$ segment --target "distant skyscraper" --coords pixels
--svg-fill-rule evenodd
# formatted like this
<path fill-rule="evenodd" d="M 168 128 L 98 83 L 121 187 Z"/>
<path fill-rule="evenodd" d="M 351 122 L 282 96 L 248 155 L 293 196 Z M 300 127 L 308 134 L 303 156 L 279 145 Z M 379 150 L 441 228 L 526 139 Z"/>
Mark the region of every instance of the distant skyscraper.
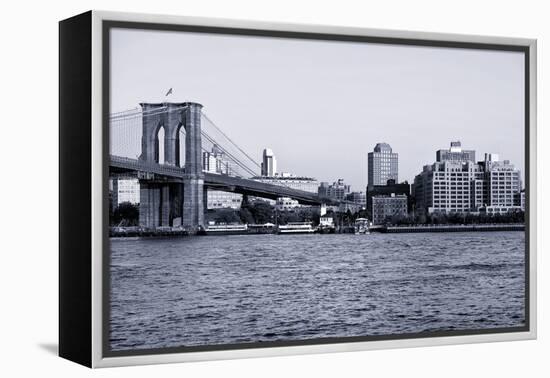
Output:
<path fill-rule="evenodd" d="M 268 148 L 267 148 L 263 150 L 263 156 L 261 166 L 261 175 L 271 177 L 275 176 L 277 172 L 276 161 L 275 155 L 274 155 L 272 150 Z"/>
<path fill-rule="evenodd" d="M 392 149 L 390 145 L 386 143 L 378 143 L 374 148 L 374 150 L 368 154 L 368 187 L 371 188 L 376 185 L 386 185 L 388 180 L 394 180 L 398 183 L 398 154 L 392 152 Z"/>

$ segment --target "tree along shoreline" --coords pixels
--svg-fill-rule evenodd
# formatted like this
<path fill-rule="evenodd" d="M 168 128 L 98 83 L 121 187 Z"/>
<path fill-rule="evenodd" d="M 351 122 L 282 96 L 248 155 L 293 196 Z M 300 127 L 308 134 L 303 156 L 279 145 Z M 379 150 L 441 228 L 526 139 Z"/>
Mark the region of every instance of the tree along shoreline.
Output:
<path fill-rule="evenodd" d="M 210 209 L 205 212 L 205 218 L 207 222 L 213 222 L 217 224 L 264 224 L 268 223 L 279 224 L 286 224 L 292 222 L 310 222 L 316 227 L 320 222 L 320 214 L 319 207 L 301 207 L 285 211 L 276 210 L 274 206 L 264 201 L 257 200 L 244 203 L 240 209 L 225 208 L 219 209 Z M 525 214 L 522 210 L 508 213 L 491 215 L 482 213 L 478 214 L 470 213 L 453 213 L 447 214 L 443 213 L 398 215 L 387 217 L 381 225 L 411 226 L 416 225 L 456 225 L 463 224 L 467 225 L 486 224 L 523 224 L 525 220 Z M 110 226 L 126 227 L 139 226 L 139 204 L 133 204 L 125 202 L 110 211 Z M 372 220 L 371 213 L 364 209 L 354 213 L 350 211 L 343 213 L 330 211 L 322 217 L 332 217 L 334 226 L 340 227 L 353 226 L 357 218 L 366 218 Z"/>

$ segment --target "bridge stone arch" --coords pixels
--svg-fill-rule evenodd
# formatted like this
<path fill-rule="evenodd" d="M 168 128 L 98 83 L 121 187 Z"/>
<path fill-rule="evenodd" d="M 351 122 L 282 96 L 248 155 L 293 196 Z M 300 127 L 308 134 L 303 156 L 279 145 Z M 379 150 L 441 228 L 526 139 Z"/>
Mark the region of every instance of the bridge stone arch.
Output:
<path fill-rule="evenodd" d="M 159 123 L 155 133 L 155 150 L 156 148 L 155 155 L 155 162 L 159 163 L 160 164 L 164 164 L 165 160 L 165 136 L 166 134 L 165 129 L 163 125 Z"/>
<path fill-rule="evenodd" d="M 160 141 L 164 146 L 164 164 L 176 166 L 179 166 L 179 130 L 183 125 L 184 114 L 192 103 L 141 103 L 142 111 L 142 151 L 140 160 L 152 163 L 160 161 L 157 139 L 159 129 L 164 127 L 164 141 Z"/>

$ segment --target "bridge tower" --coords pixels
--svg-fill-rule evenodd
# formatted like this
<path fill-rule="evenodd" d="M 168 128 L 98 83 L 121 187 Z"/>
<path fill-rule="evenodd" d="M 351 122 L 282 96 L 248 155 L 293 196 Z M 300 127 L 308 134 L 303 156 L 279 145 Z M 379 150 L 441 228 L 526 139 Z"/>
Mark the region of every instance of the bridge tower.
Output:
<path fill-rule="evenodd" d="M 183 189 L 173 187 L 177 184 L 146 179 L 140 180 L 140 225 L 145 227 L 170 226 L 174 217 L 173 202 L 183 202 L 181 210 L 182 220 L 182 225 L 192 232 L 199 230 L 204 224 L 204 210 L 203 206 L 204 176 L 202 169 L 201 112 L 202 105 L 197 103 L 189 102 L 182 103 L 140 103 L 143 112 L 142 123 L 142 151 L 139 159 L 144 162 L 152 164 L 162 163 L 166 165 L 180 167 L 180 130 L 183 126 L 185 130 L 185 171 Z M 164 129 L 164 140 L 159 141 L 159 130 Z M 159 142 L 163 144 L 164 156 L 160 156 L 160 146 Z M 183 201 L 177 201 L 177 196 L 183 193 Z"/>
<path fill-rule="evenodd" d="M 187 103 L 187 109 L 183 113 L 183 123 L 186 132 L 185 147 L 185 171 L 183 189 L 183 204 L 182 217 L 184 227 L 188 227 L 191 232 L 197 232 L 199 228 L 204 226 L 204 176 L 202 164 L 201 116 L 202 105 L 197 103 Z"/>

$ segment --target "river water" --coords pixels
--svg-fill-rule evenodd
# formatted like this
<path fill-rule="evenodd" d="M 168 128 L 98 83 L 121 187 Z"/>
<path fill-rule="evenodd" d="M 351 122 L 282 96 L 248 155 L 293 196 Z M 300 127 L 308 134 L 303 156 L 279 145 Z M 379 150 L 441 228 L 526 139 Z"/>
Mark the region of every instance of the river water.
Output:
<path fill-rule="evenodd" d="M 466 232 L 460 233 L 381 234 L 361 235 L 269 235 L 213 236 L 173 238 L 125 238 L 111 240 L 111 300 L 110 343 L 112 351 L 188 346 L 298 340 L 318 338 L 398 334 L 450 330 L 466 330 L 524 326 L 524 266 L 525 234 L 521 232 Z"/>

